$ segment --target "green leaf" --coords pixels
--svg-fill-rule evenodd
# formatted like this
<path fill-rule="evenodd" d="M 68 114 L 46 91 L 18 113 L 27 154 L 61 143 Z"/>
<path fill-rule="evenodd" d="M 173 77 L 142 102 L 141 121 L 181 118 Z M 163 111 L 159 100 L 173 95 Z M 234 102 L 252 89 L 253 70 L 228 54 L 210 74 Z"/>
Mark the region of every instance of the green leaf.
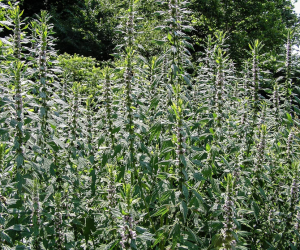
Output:
<path fill-rule="evenodd" d="M 53 140 L 58 147 L 59 145 L 62 149 L 65 148 L 65 144 L 58 138 L 55 136 L 53 136 Z"/>
<path fill-rule="evenodd" d="M 168 199 L 172 193 L 172 190 L 168 190 L 164 192 L 159 199 L 159 203 L 160 201 L 161 203 Z"/>
<path fill-rule="evenodd" d="M 184 74 L 183 78 L 187 85 L 190 85 L 188 86 L 193 87 L 191 83 L 189 78 L 185 75 Z"/>
<path fill-rule="evenodd" d="M 18 250 L 28 250 L 28 248 L 24 245 L 17 245 L 15 249 Z"/>
<path fill-rule="evenodd" d="M 51 147 L 52 151 L 53 150 L 56 152 L 58 152 L 60 148 L 54 141 L 50 141 L 46 143 Z"/>
<path fill-rule="evenodd" d="M 174 75 L 175 78 L 177 74 L 177 73 L 179 70 L 178 66 L 176 64 L 172 64 L 171 66 L 173 75 Z"/>
<path fill-rule="evenodd" d="M 202 170 L 201 172 L 204 177 L 207 178 L 211 177 L 212 173 L 212 170 L 210 166 L 209 165 L 205 165 Z"/>
<path fill-rule="evenodd" d="M 115 146 L 113 150 L 114 150 L 114 156 L 115 156 L 120 153 L 122 148 L 120 144 L 116 146 Z"/>
<path fill-rule="evenodd" d="M 300 99 L 296 96 L 294 96 L 295 100 L 299 103 L 297 104 L 300 104 Z"/>
<path fill-rule="evenodd" d="M 295 106 L 294 105 L 294 109 L 297 114 L 300 115 L 300 109 L 299 109 Z"/>
<path fill-rule="evenodd" d="M 101 250 L 111 250 L 115 249 L 115 248 L 120 242 L 120 240 L 115 240 L 113 241 L 107 245 L 106 245 L 102 248 L 99 249 Z"/>
<path fill-rule="evenodd" d="M 212 239 L 211 243 L 212 241 L 212 246 L 217 247 L 221 247 L 222 243 L 222 238 L 220 234 L 215 234 L 212 238 Z"/>
<path fill-rule="evenodd" d="M 31 118 L 27 117 L 24 121 L 24 125 L 30 124 L 29 123 L 33 120 Z"/>
<path fill-rule="evenodd" d="M 211 181 L 213 191 L 218 194 L 221 194 L 221 192 L 219 188 L 219 186 L 217 182 L 217 180 L 215 180 L 215 179 L 211 177 L 210 179 L 210 183 Z"/>
<path fill-rule="evenodd" d="M 23 225 L 19 224 L 16 224 L 8 228 L 7 229 L 7 230 L 20 231 L 20 232 L 23 231 L 28 231 L 26 232 L 30 231 Z"/>
<path fill-rule="evenodd" d="M 165 237 L 164 238 L 164 233 L 162 233 L 164 232 L 160 233 L 152 246 L 153 247 L 163 240 Z"/>
<path fill-rule="evenodd" d="M 197 172 L 193 174 L 194 178 L 199 181 L 205 180 L 205 179 L 201 173 L 199 172 Z"/>
<path fill-rule="evenodd" d="M 114 133 L 118 133 L 119 132 L 121 128 L 119 127 L 117 127 L 113 129 L 111 133 L 114 134 Z"/>
<path fill-rule="evenodd" d="M 261 194 L 265 200 L 267 199 L 266 195 L 264 191 L 260 186 L 259 189 L 259 190 Z"/>
<path fill-rule="evenodd" d="M 189 191 L 187 187 L 183 184 L 182 185 L 182 190 L 187 202 L 188 202 L 189 196 Z"/>
<path fill-rule="evenodd" d="M 18 154 L 16 158 L 17 166 L 19 167 L 23 165 L 24 163 L 24 158 L 22 154 Z"/>
<path fill-rule="evenodd" d="M 158 139 L 160 135 L 162 128 L 162 127 L 161 123 L 157 123 L 155 124 L 151 127 L 149 131 L 150 135 L 150 139 L 149 137 L 150 143 L 156 136 L 156 139 Z"/>
<path fill-rule="evenodd" d="M 205 202 L 202 197 L 196 190 L 192 190 L 193 194 L 195 195 L 199 202 L 200 201 L 201 203 L 205 203 Z"/>
<path fill-rule="evenodd" d="M 173 39 L 171 34 L 169 32 L 167 36 L 167 37 L 169 41 L 173 44 Z"/>
<path fill-rule="evenodd" d="M 171 207 L 169 205 L 165 205 L 161 207 L 160 207 L 158 211 L 152 215 L 151 216 L 151 217 L 160 216 L 164 215 L 165 214 L 169 211 L 169 207 Z"/>
<path fill-rule="evenodd" d="M 259 210 L 259 207 L 255 201 L 253 201 L 252 204 L 252 209 L 254 212 L 254 214 L 257 221 L 259 217 L 260 208 Z"/>
<path fill-rule="evenodd" d="M 152 40 L 152 42 L 160 46 L 166 43 L 166 41 L 160 40 Z"/>
<path fill-rule="evenodd" d="M 180 208 L 180 209 L 183 214 L 184 222 L 186 222 L 188 210 L 187 203 L 186 205 L 185 201 L 181 201 Z"/>
<path fill-rule="evenodd" d="M 180 158 L 181 163 L 186 167 L 187 167 L 187 163 L 184 155 L 180 154 L 179 158 Z"/>
<path fill-rule="evenodd" d="M 12 240 L 8 234 L 6 234 L 3 230 L 0 235 L 1 239 L 5 241 L 10 244 L 12 243 Z"/>
<path fill-rule="evenodd" d="M 288 119 L 292 124 L 293 122 L 293 120 L 290 114 L 288 113 L 286 113 Z"/>
<path fill-rule="evenodd" d="M 161 30 L 165 28 L 165 26 L 158 26 L 153 29 L 155 30 Z"/>
<path fill-rule="evenodd" d="M 4 135 L 4 134 L 8 133 L 9 130 L 7 129 L 0 128 L 0 135 Z"/>
<path fill-rule="evenodd" d="M 228 168 L 229 169 L 231 169 L 231 167 L 225 158 L 221 155 L 220 156 L 221 158 L 225 164 Z"/>

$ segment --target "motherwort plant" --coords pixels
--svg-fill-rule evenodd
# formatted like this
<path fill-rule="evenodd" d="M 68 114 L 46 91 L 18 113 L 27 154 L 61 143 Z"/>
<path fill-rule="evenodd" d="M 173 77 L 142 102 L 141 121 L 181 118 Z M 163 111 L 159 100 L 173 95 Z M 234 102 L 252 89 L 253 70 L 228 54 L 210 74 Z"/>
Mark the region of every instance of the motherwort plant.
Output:
<path fill-rule="evenodd" d="M 292 47 L 293 31 L 290 29 L 289 28 L 287 35 L 286 49 L 285 68 L 285 101 L 286 111 L 289 112 L 290 112 L 292 102 L 291 98 L 292 94 L 292 88 L 291 71 L 292 65 L 291 61 Z"/>
<path fill-rule="evenodd" d="M 227 185 L 224 204 L 222 208 L 223 208 L 224 218 L 223 227 L 221 230 L 222 246 L 221 250 L 229 250 L 233 249 L 236 245 L 237 241 L 234 236 L 237 228 L 235 221 L 236 219 L 235 205 L 234 190 L 234 180 L 231 174 L 228 174 L 225 180 L 227 181 Z"/>
<path fill-rule="evenodd" d="M 126 18 L 125 31 L 123 31 L 125 35 L 125 42 L 123 46 L 124 48 L 125 70 L 123 75 L 123 79 L 124 99 L 124 118 L 125 116 L 124 125 L 124 129 L 128 135 L 126 139 L 128 142 L 128 149 L 129 149 L 127 161 L 127 168 L 133 170 L 132 175 L 132 181 L 134 181 L 134 176 L 137 177 L 136 155 L 135 142 L 136 137 L 135 135 L 134 112 L 135 112 L 134 103 L 134 81 L 135 79 L 134 74 L 135 48 L 134 40 L 136 31 L 135 30 L 135 15 L 136 13 L 134 9 L 135 5 L 133 0 L 130 0 Z"/>
<path fill-rule="evenodd" d="M 18 6 L 10 5 L 10 15 L 9 20 L 13 30 L 12 42 L 13 46 L 13 59 L 12 63 L 10 67 L 10 71 L 12 75 L 12 86 L 14 86 L 15 114 L 14 125 L 15 123 L 15 134 L 16 132 L 15 141 L 16 158 L 17 168 L 17 179 L 22 182 L 20 178 L 23 171 L 24 159 L 24 120 L 23 99 L 22 92 L 23 94 L 22 84 L 24 73 L 25 67 L 24 56 L 22 52 L 24 40 L 23 39 L 24 33 L 21 31 L 25 24 L 21 18 L 23 13 Z M 21 192 L 21 186 L 17 191 Z"/>

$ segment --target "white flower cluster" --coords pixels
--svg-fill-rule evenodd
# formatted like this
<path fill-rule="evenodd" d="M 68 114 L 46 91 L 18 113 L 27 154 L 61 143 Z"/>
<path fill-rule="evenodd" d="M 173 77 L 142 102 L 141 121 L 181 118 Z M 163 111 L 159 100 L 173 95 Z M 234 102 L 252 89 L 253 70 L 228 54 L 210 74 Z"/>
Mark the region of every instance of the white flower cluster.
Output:
<path fill-rule="evenodd" d="M 229 192 L 228 192 L 225 198 L 225 203 L 223 206 L 224 216 L 224 220 L 223 227 L 221 230 L 221 235 L 223 239 L 223 245 L 222 243 L 223 250 L 227 250 L 231 249 L 231 246 L 235 246 L 236 245 L 236 241 L 233 239 L 232 238 L 232 232 L 236 229 L 236 225 L 233 221 L 234 217 L 235 217 L 234 206 L 234 201 Z"/>
<path fill-rule="evenodd" d="M 107 208 L 111 209 L 115 207 L 116 205 L 116 188 L 114 182 L 110 180 L 108 184 L 108 188 L 107 192 L 108 192 L 107 198 L 109 202 L 109 207 Z"/>
<path fill-rule="evenodd" d="M 136 237 L 137 235 L 135 230 L 134 229 L 136 223 L 133 219 L 133 217 L 129 215 L 125 215 L 124 217 L 123 215 L 123 224 L 121 227 L 120 236 L 121 234 L 122 239 L 120 243 L 123 250 L 124 249 L 130 249 L 131 241 L 136 239 Z"/>
<path fill-rule="evenodd" d="M 127 21 L 126 24 L 127 43 L 127 44 L 129 47 L 133 46 L 134 38 L 134 36 L 133 36 L 135 32 L 134 27 L 134 14 L 133 7 L 134 9 L 133 3 L 134 2 L 130 1 L 130 5 L 131 11 L 129 12 L 129 16 Z"/>
<path fill-rule="evenodd" d="M 257 174 L 261 171 L 263 162 L 264 160 L 264 155 L 266 144 L 266 142 L 265 133 L 263 129 L 261 132 L 261 139 L 258 145 L 257 150 L 257 158 L 254 171 L 255 171 L 256 175 Z"/>
<path fill-rule="evenodd" d="M 292 146 L 294 135 L 293 131 L 290 131 L 287 142 L 287 156 L 289 157 L 292 152 Z"/>

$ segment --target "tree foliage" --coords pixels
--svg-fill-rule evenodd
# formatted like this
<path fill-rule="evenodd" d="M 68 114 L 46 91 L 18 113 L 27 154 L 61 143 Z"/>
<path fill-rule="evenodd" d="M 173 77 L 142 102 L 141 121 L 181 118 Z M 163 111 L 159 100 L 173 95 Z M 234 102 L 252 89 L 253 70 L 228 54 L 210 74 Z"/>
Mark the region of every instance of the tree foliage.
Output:
<path fill-rule="evenodd" d="M 230 45 L 230 54 L 238 63 L 244 56 L 244 52 L 248 47 L 249 42 L 258 39 L 265 44 L 263 51 L 266 52 L 273 51 L 276 55 L 282 51 L 282 46 L 286 38 L 288 28 L 294 28 L 299 24 L 299 19 L 293 9 L 293 5 L 291 1 L 282 0 L 278 1 L 261 0 L 257 1 L 247 0 L 238 1 L 218 0 L 193 0 L 193 26 L 195 30 L 193 37 L 197 45 L 203 44 L 206 35 L 213 34 L 217 29 L 227 33 L 228 39 L 227 43 Z"/>
<path fill-rule="evenodd" d="M 293 3 L 289 0 L 276 0 L 272 1 L 264 0 L 255 1 L 249 0 L 237 1 L 221 0 L 193 0 L 189 7 L 193 12 L 192 16 L 187 16 L 191 21 L 195 30 L 191 33 L 193 40 L 195 51 L 203 51 L 202 44 L 205 42 L 207 35 L 212 35 L 218 30 L 228 33 L 227 34 L 231 57 L 239 64 L 244 57 L 244 52 L 248 47 L 249 42 L 258 39 L 265 42 L 264 51 L 273 51 L 275 55 L 282 51 L 282 46 L 284 43 L 287 32 L 287 28 L 292 28 L 298 26 L 299 20 L 293 9 Z M 116 45 L 120 42 L 121 36 L 115 31 L 115 27 L 123 22 L 118 17 L 122 15 L 128 6 L 128 2 L 121 0 L 112 1 L 96 0 L 74 1 L 60 0 L 62 1 L 40 1 L 38 2 L 26 0 L 21 2 L 22 9 L 25 9 L 25 15 L 32 17 L 42 9 L 48 10 L 53 17 L 52 22 L 54 23 L 57 40 L 57 48 L 62 52 L 66 52 L 72 54 L 77 53 L 87 56 L 92 56 L 99 60 L 106 60 L 110 58 Z M 143 40 L 142 45 L 149 46 L 149 41 L 152 36 L 156 36 L 154 29 L 161 20 L 157 19 L 157 13 L 165 6 L 154 4 L 156 1 L 150 1 L 140 0 L 137 7 L 141 16 L 145 19 L 138 23 L 144 27 L 144 34 L 139 37 Z M 193 57 L 196 58 L 195 52 Z"/>

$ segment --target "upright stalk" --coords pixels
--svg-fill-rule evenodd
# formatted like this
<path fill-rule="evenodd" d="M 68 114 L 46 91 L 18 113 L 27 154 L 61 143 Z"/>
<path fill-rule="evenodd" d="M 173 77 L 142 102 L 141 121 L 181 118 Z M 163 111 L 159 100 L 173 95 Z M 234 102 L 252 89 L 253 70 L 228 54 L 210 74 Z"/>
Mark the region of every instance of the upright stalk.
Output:
<path fill-rule="evenodd" d="M 291 53 L 292 49 L 291 48 L 292 44 L 291 40 L 293 35 L 293 33 L 289 28 L 287 36 L 286 51 L 285 70 L 286 70 L 285 83 L 285 88 L 286 108 L 287 112 L 289 112 L 291 107 L 291 98 L 292 92 L 291 73 Z"/>

